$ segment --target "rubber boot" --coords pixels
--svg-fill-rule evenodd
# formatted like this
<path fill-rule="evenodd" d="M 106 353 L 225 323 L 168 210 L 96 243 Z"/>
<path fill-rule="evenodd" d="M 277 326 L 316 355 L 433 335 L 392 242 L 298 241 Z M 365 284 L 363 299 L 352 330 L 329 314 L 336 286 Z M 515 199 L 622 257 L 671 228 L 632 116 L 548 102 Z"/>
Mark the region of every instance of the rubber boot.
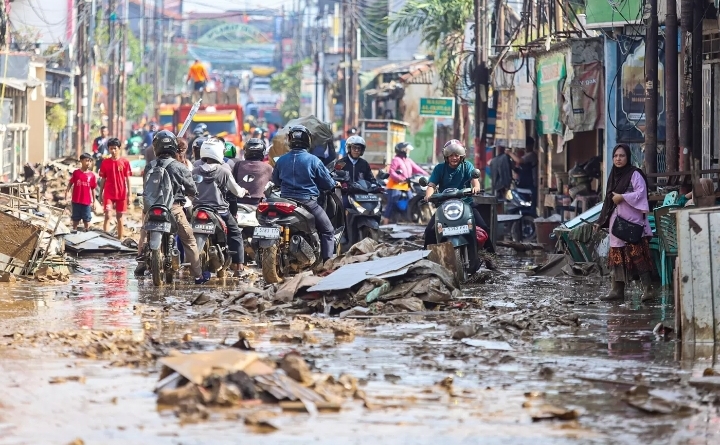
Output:
<path fill-rule="evenodd" d="M 656 295 L 654 287 L 652 281 L 652 274 L 648 272 L 641 275 L 640 278 L 642 284 L 643 292 L 641 299 L 642 302 L 648 301 L 654 299 Z"/>
<path fill-rule="evenodd" d="M 624 295 L 625 283 L 624 281 L 612 281 L 612 288 L 608 295 L 600 298 L 600 300 L 605 301 L 624 300 Z"/>
<path fill-rule="evenodd" d="M 134 272 L 135 277 L 140 278 L 138 277 L 143 277 L 147 269 L 146 268 L 146 264 L 144 259 L 140 260 L 139 260 Z"/>

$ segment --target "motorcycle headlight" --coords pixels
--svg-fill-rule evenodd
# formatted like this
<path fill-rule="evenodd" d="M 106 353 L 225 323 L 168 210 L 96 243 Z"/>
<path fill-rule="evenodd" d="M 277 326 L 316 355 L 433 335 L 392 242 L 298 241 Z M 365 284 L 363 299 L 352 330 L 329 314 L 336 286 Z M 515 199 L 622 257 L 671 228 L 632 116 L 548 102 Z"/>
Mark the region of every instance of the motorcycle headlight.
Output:
<path fill-rule="evenodd" d="M 350 196 L 348 196 L 348 200 L 350 204 L 354 206 L 357 211 L 362 214 L 366 212 L 367 211 L 361 204 L 356 201 Z"/>
<path fill-rule="evenodd" d="M 464 208 L 463 203 L 459 201 L 448 201 L 443 207 L 443 214 L 448 220 L 453 221 L 458 220 L 462 216 Z"/>

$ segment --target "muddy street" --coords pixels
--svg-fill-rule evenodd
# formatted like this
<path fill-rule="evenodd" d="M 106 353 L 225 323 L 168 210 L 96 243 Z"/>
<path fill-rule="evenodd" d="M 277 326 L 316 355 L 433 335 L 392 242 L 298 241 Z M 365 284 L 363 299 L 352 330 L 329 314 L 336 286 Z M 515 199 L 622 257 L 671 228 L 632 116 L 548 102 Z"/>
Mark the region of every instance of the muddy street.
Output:
<path fill-rule="evenodd" d="M 133 261 L 126 259 L 81 259 L 80 264 L 93 272 L 73 274 L 67 283 L 16 282 L 1 285 L 0 382 L 4 390 L 0 405 L 0 444 L 135 443 L 172 444 L 237 443 L 237 433 L 257 443 L 414 443 L 543 444 L 640 443 L 675 444 L 718 443 L 720 428 L 716 398 L 691 389 L 686 382 L 716 366 L 711 350 L 681 351 L 679 343 L 652 332 L 657 323 L 673 327 L 674 310 L 662 300 L 642 305 L 637 297 L 625 305 L 595 304 L 597 296 L 607 291 L 605 281 L 589 278 L 532 278 L 521 272 L 533 260 L 501 257 L 503 273 L 486 283 L 466 287 L 454 310 L 330 319 L 321 315 L 287 315 L 282 309 L 268 315 L 211 316 L 188 304 L 201 292 L 183 284 L 160 289 L 132 277 Z M 121 332 L 143 344 L 143 339 L 153 338 L 153 354 L 163 355 L 173 348 L 185 352 L 228 348 L 242 333 L 258 353 L 274 357 L 296 350 L 316 373 L 356 377 L 359 391 L 336 412 L 291 412 L 272 405 L 209 409 L 207 420 L 190 419 L 158 406 L 154 388 L 161 368 L 151 355 L 119 347 L 106 354 L 88 354 L 92 342 L 76 332 Z M 652 397 L 636 398 L 641 388 L 649 388 Z M 224 291 L 218 284 L 202 291 L 212 294 Z M 266 415 L 268 421 L 248 422 L 252 415 Z M 338 335 L 338 322 L 344 325 L 344 335 Z M 107 333 L 99 342 L 116 340 Z"/>

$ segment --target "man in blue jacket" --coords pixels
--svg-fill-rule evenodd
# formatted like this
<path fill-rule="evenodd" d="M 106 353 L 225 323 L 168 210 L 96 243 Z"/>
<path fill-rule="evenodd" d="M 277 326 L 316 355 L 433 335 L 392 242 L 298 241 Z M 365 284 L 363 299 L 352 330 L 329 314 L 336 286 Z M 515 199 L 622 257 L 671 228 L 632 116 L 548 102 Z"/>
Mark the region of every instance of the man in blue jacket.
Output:
<path fill-rule="evenodd" d="M 308 152 L 311 145 L 311 135 L 308 129 L 300 124 L 290 128 L 288 138 L 291 151 L 280 157 L 276 163 L 272 178 L 272 182 L 280 187 L 282 197 L 297 201 L 315 217 L 315 223 L 321 242 L 321 254 L 323 261 L 331 258 L 334 252 L 333 227 L 329 218 L 317 201 L 321 190 L 328 191 L 332 190 L 336 184 L 329 172 L 320 159 Z"/>

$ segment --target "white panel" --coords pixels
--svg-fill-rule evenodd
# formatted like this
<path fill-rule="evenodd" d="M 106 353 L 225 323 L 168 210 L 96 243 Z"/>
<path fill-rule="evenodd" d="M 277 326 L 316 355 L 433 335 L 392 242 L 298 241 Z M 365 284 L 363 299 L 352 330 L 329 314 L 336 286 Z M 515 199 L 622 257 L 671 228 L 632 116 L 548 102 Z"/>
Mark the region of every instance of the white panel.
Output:
<path fill-rule="evenodd" d="M 692 287 L 692 260 L 688 217 L 691 210 L 677 211 L 676 216 L 678 247 L 678 259 L 679 305 L 681 306 L 682 342 L 695 342 L 695 337 L 694 324 L 693 320 L 694 316 L 694 309 Z"/>
<path fill-rule="evenodd" d="M 710 227 L 710 264 L 712 287 L 713 311 L 715 319 L 715 323 L 714 327 L 715 333 L 715 341 L 720 344 L 720 211 L 716 211 L 708 214 Z"/>
<path fill-rule="evenodd" d="M 695 342 L 714 342 L 714 329 L 712 295 L 712 287 L 710 270 L 710 253 L 709 238 L 710 234 L 708 217 L 706 213 L 701 211 L 697 211 L 689 215 L 689 231 L 691 247 L 692 283 L 694 306 Z"/>

